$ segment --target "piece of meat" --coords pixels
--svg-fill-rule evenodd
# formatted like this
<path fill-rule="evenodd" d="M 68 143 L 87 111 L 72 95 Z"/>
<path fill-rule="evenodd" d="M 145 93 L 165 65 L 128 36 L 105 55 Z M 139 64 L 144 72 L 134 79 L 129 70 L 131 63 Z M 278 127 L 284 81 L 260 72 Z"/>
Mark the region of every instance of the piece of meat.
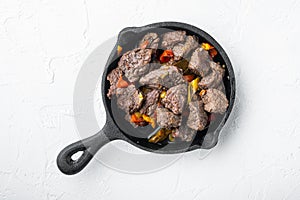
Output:
<path fill-rule="evenodd" d="M 225 69 L 220 66 L 219 64 L 212 61 L 210 63 L 211 70 L 212 69 L 211 73 L 210 73 L 202 78 L 198 85 L 199 85 L 199 87 L 204 89 L 211 88 L 219 88 L 222 83 L 223 85 L 223 78 L 225 73 Z"/>
<path fill-rule="evenodd" d="M 125 70 L 125 77 L 127 77 L 127 78 L 130 82 L 134 82 L 139 80 L 142 76 L 148 72 L 150 68 L 149 64 L 135 68 L 131 68 L 127 70 Z"/>
<path fill-rule="evenodd" d="M 185 83 L 185 81 L 182 76 L 182 75 L 175 66 L 162 66 L 158 69 L 154 70 L 150 72 L 144 76 L 139 80 L 140 84 L 144 85 L 148 85 L 153 87 L 158 88 L 161 86 L 163 86 L 167 88 L 170 88 L 176 85 L 183 83 Z"/>
<path fill-rule="evenodd" d="M 190 52 L 199 46 L 198 39 L 194 36 L 187 36 L 184 44 L 180 43 L 173 47 L 174 59 L 176 61 L 180 60 L 181 58 L 185 58 Z"/>
<path fill-rule="evenodd" d="M 204 108 L 207 112 L 214 113 L 218 113 L 222 114 L 227 111 L 226 110 L 229 104 L 228 105 L 228 101 L 225 95 L 222 91 L 213 88 L 206 90 L 206 93 L 201 96 L 204 104 Z"/>
<path fill-rule="evenodd" d="M 117 100 L 117 104 L 119 107 L 119 108 L 123 110 L 127 113 L 133 113 L 139 110 L 142 104 L 143 100 L 143 98 L 141 98 L 141 96 L 140 92 L 136 89 L 134 85 L 129 85 L 128 87 L 124 88 L 117 88 L 116 93 Z"/>
<path fill-rule="evenodd" d="M 157 123 L 161 128 L 165 128 L 169 129 L 175 127 L 179 127 L 181 124 L 181 116 L 176 115 L 167 109 L 165 108 L 158 108 L 156 109 L 157 119 Z"/>
<path fill-rule="evenodd" d="M 124 54 L 123 55 L 118 63 L 118 67 L 124 72 L 127 79 L 131 82 L 137 81 L 142 75 L 146 74 L 149 70 L 148 64 L 151 60 L 152 49 L 144 49 L 136 48 L 136 49 L 129 51 Z"/>
<path fill-rule="evenodd" d="M 189 103 L 189 108 L 190 112 L 188 117 L 187 124 L 188 127 L 194 130 L 200 131 L 205 129 L 206 126 L 208 121 L 208 117 L 203 107 L 203 103 L 201 100 L 197 100 Z"/>
<path fill-rule="evenodd" d="M 123 54 L 123 55 L 118 63 L 118 65 L 122 71 L 124 71 L 131 68 L 136 68 L 142 66 L 143 66 L 149 63 L 151 59 L 151 53 L 152 53 L 151 49 L 144 49 L 136 48 Z"/>
<path fill-rule="evenodd" d="M 169 109 L 175 114 L 180 114 L 184 111 L 183 110 L 186 103 L 187 97 L 187 85 L 185 84 L 182 84 L 172 87 L 168 90 L 167 91 L 165 98 L 162 99 L 161 102 L 164 106 L 164 107 Z"/>
<path fill-rule="evenodd" d="M 120 68 L 116 68 L 114 69 L 107 75 L 107 79 L 110 83 L 110 87 L 108 92 L 107 94 L 108 98 L 112 99 L 111 98 L 113 94 L 114 95 L 116 93 L 117 85 L 119 79 L 122 74 L 122 70 Z"/>
<path fill-rule="evenodd" d="M 186 142 L 191 142 L 194 138 L 197 132 L 197 131 L 192 129 L 185 125 L 184 125 L 177 128 L 172 131 L 172 136 Z"/>
<path fill-rule="evenodd" d="M 148 92 L 145 96 L 145 100 L 139 112 L 142 114 L 145 114 L 149 116 L 153 115 L 157 107 L 157 103 L 159 98 L 160 92 L 159 90 L 153 89 L 152 91 Z"/>
<path fill-rule="evenodd" d="M 168 32 L 164 34 L 163 35 L 162 41 L 161 45 L 163 49 L 169 49 L 171 48 L 176 44 L 180 42 L 182 42 L 184 41 L 186 36 L 186 32 L 184 31 L 171 31 L 173 32 Z"/>
<path fill-rule="evenodd" d="M 210 57 L 208 51 L 207 51 L 202 48 L 197 48 L 193 53 L 191 57 L 191 59 L 188 68 L 196 74 L 201 76 L 202 77 L 206 76 L 211 70 L 210 65 L 211 58 Z"/>
<path fill-rule="evenodd" d="M 159 38 L 157 33 L 147 33 L 142 39 L 139 44 L 139 47 L 142 48 L 149 48 L 155 50 L 158 48 L 158 43 L 159 45 L 160 38 Z"/>

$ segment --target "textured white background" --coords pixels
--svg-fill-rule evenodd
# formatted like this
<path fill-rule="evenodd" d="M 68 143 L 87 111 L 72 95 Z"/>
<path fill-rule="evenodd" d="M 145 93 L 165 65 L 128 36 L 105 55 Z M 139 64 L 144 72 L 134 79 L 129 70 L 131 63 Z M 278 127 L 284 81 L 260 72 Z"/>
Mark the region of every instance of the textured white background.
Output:
<path fill-rule="evenodd" d="M 281 199 L 296 200 L 300 199 L 300 90 L 299 32 L 300 4 L 299 0 L 275 1 L 250 1 L 246 0 L 216 1 L 201 0 L 189 1 L 161 0 L 144 1 L 56 0 L 0 0 L 0 108 L 1 112 L 0 121 L 0 199 L 15 200 L 27 199 L 34 200 L 48 199 L 52 200 L 91 199 L 245 199 Z M 88 55 L 100 44 L 127 26 L 138 26 L 159 21 L 180 21 L 193 24 L 210 33 L 224 47 L 234 66 L 237 82 L 237 101 L 235 109 L 222 133 L 219 144 L 209 156 L 202 160 L 198 151 L 185 154 L 182 158 L 172 165 L 158 172 L 140 175 L 121 173 L 106 167 L 96 162 L 91 162 L 83 172 L 75 176 L 65 176 L 57 169 L 55 161 L 58 152 L 67 144 L 79 139 L 75 126 L 72 106 L 73 90 L 76 78 L 81 66 Z"/>

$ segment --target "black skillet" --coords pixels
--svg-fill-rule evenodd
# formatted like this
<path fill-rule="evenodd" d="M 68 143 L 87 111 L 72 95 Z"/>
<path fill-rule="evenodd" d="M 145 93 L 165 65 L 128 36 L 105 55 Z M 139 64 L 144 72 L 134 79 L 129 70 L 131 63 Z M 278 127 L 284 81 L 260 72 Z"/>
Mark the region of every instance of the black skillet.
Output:
<path fill-rule="evenodd" d="M 109 142 L 117 139 L 126 141 L 139 148 L 151 152 L 165 154 L 170 154 L 181 153 L 198 149 L 211 149 L 217 144 L 220 131 L 227 120 L 233 107 L 235 96 L 235 78 L 233 69 L 230 60 L 223 49 L 209 34 L 198 28 L 188 24 L 176 22 L 162 22 L 140 27 L 131 27 L 123 29 L 119 34 L 117 43 L 111 53 L 106 64 L 102 79 L 102 97 L 106 113 L 107 120 L 102 130 L 90 137 L 74 143 L 68 146 L 61 151 L 57 158 L 57 164 L 59 169 L 65 174 L 70 175 L 78 173 L 85 167 L 100 148 Z M 229 99 L 229 106 L 225 114 L 218 117 L 210 127 L 198 133 L 191 143 L 180 142 L 172 143 L 164 142 L 156 144 L 149 143 L 147 138 L 150 133 L 154 131 L 151 127 L 139 128 L 135 128 L 124 119 L 125 112 L 118 110 L 114 100 L 108 99 L 106 95 L 110 86 L 109 82 L 106 79 L 107 75 L 112 69 L 116 68 L 119 58 L 117 54 L 117 45 L 123 47 L 123 53 L 136 47 L 139 40 L 148 32 L 156 32 L 160 34 L 171 30 L 185 30 L 188 35 L 196 35 L 199 39 L 199 43 L 207 42 L 214 46 L 219 54 L 213 59 L 226 66 L 226 71 L 224 79 L 224 84 L 227 98 Z M 70 157 L 79 151 L 83 152 L 79 158 L 74 160 Z"/>

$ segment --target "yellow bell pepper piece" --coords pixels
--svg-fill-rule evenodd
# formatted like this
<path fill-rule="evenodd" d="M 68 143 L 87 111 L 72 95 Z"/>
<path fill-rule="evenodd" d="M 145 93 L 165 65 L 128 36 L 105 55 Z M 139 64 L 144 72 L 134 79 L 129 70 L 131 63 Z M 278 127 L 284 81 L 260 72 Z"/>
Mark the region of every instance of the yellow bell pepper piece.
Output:
<path fill-rule="evenodd" d="M 120 55 L 122 51 L 123 48 L 119 45 L 117 47 L 117 54 Z"/>
<path fill-rule="evenodd" d="M 198 77 L 192 81 L 190 82 L 192 83 L 190 83 L 194 93 L 198 90 L 199 87 L 198 84 L 200 82 L 200 78 Z"/>
<path fill-rule="evenodd" d="M 166 91 L 162 91 L 160 95 L 161 100 L 162 99 L 166 97 Z"/>
<path fill-rule="evenodd" d="M 210 50 L 214 48 L 214 47 L 207 43 L 202 43 L 201 47 L 206 50 Z"/>

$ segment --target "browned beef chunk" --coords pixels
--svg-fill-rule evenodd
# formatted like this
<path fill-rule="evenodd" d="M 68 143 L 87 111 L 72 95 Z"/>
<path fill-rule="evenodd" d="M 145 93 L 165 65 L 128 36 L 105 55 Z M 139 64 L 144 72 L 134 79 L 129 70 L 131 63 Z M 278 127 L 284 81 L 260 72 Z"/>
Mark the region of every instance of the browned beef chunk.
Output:
<path fill-rule="evenodd" d="M 186 39 L 185 43 L 180 43 L 173 47 L 174 59 L 176 61 L 180 60 L 182 58 L 187 56 L 191 51 L 199 46 L 198 39 L 194 36 L 187 36 Z"/>
<path fill-rule="evenodd" d="M 190 128 L 185 125 L 181 126 L 180 127 L 175 129 L 172 133 L 172 135 L 176 138 L 178 138 L 182 140 L 182 141 L 191 142 L 194 138 L 197 132 L 197 131 Z"/>
<path fill-rule="evenodd" d="M 186 32 L 184 31 L 171 31 L 173 32 L 168 32 L 164 34 L 163 33 L 162 45 L 161 43 L 162 48 L 169 49 L 171 48 L 176 44 L 180 42 L 182 42 L 184 41 L 186 36 Z"/>
<path fill-rule="evenodd" d="M 197 48 L 193 53 L 191 57 L 191 59 L 188 68 L 196 74 L 201 76 L 203 77 L 207 75 L 210 71 L 210 63 L 211 59 L 207 51 L 201 48 Z"/>
<path fill-rule="evenodd" d="M 159 90 L 154 89 L 146 94 L 144 98 L 145 98 L 145 100 L 140 110 L 140 113 L 145 114 L 149 116 L 151 116 L 153 114 L 157 107 L 157 103 L 159 98 L 160 92 Z"/>
<path fill-rule="evenodd" d="M 140 79 L 142 75 L 146 74 L 149 70 L 150 66 L 148 64 L 140 67 L 135 68 L 131 68 L 125 71 L 125 75 L 130 82 L 134 82 L 139 80 L 139 77 Z"/>
<path fill-rule="evenodd" d="M 181 114 L 186 103 L 187 97 L 187 85 L 185 84 L 181 84 L 170 88 L 167 92 L 165 98 L 163 98 L 161 102 L 164 106 L 165 107 L 169 109 L 175 114 Z"/>
<path fill-rule="evenodd" d="M 117 83 L 119 79 L 122 74 L 122 72 L 120 68 L 115 68 L 117 69 L 113 69 L 107 76 L 107 79 L 110 83 L 110 87 L 108 92 L 107 95 L 110 99 L 116 92 Z"/>
<path fill-rule="evenodd" d="M 140 98 L 140 94 L 138 90 L 136 89 L 134 85 L 130 85 L 126 88 L 117 88 L 116 92 L 117 100 L 117 104 L 119 107 L 121 109 L 130 114 L 135 112 L 141 107 L 142 103 L 142 98 Z"/>
<path fill-rule="evenodd" d="M 194 130 L 198 130 L 199 131 L 204 130 L 205 126 L 207 125 L 208 117 L 203 107 L 203 103 L 201 100 L 197 100 L 189 103 L 189 107 L 190 111 L 187 122 L 187 126 L 192 129 Z"/>
<path fill-rule="evenodd" d="M 202 99 L 204 104 L 204 109 L 208 112 L 214 113 L 218 113 L 223 114 L 226 110 L 228 106 L 228 101 L 224 93 L 219 90 L 215 89 L 211 88 L 213 89 L 208 89 L 204 95 L 202 95 Z"/>
<path fill-rule="evenodd" d="M 140 48 L 146 48 L 155 49 L 155 51 L 158 47 L 158 45 L 160 38 L 159 38 L 157 33 L 147 33 L 140 42 L 139 45 Z"/>
<path fill-rule="evenodd" d="M 167 109 L 165 108 L 158 108 L 156 109 L 157 119 L 157 124 L 162 128 L 167 128 L 169 129 L 175 127 L 179 127 L 181 124 L 181 116 L 176 115 Z"/>
<path fill-rule="evenodd" d="M 203 77 L 199 83 L 199 87 L 206 89 L 209 88 L 216 88 L 220 87 L 221 84 L 223 84 L 223 78 L 225 71 L 226 70 L 219 65 L 219 64 L 212 61 L 210 63 L 211 70 L 212 69 L 211 73 L 206 76 Z"/>
<path fill-rule="evenodd" d="M 121 58 L 118 64 L 119 68 L 124 72 L 125 72 L 125 75 L 130 82 L 132 82 L 136 81 L 143 75 L 148 72 L 149 68 L 147 65 L 151 60 L 151 56 L 152 50 L 150 49 L 144 49 L 136 48 L 136 49 L 126 52 Z"/>
<path fill-rule="evenodd" d="M 176 85 L 183 83 L 185 83 L 185 81 L 182 76 L 182 75 L 175 66 L 163 66 L 158 69 L 154 70 L 150 72 L 144 76 L 139 80 L 140 84 L 145 85 L 150 85 L 150 86 L 159 88 L 159 86 L 163 86 L 167 88 L 170 88 Z"/>

